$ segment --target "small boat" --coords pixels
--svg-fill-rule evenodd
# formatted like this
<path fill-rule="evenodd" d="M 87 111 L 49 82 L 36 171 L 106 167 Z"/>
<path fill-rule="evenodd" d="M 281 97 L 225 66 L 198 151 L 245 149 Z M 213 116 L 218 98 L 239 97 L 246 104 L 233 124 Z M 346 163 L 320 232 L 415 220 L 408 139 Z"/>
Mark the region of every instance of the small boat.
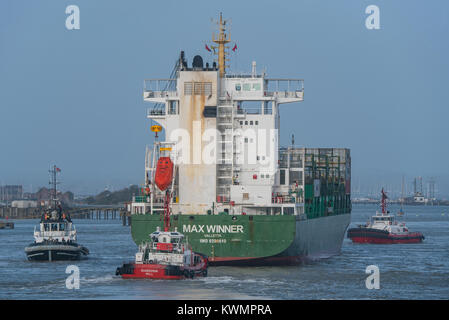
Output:
<path fill-rule="evenodd" d="M 347 235 L 354 243 L 392 244 L 401 243 L 421 243 L 424 239 L 422 232 L 410 232 L 404 222 L 400 222 L 396 221 L 394 216 L 390 215 L 386 208 L 386 203 L 387 195 L 382 188 L 382 199 L 381 201 L 382 213 L 376 212 L 376 215 L 372 217 L 371 221 L 364 225 L 359 225 L 358 227 L 349 229 Z"/>
<path fill-rule="evenodd" d="M 207 276 L 208 266 L 208 257 L 199 253 L 193 252 L 184 234 L 177 231 L 177 228 L 170 230 L 170 218 L 173 183 L 173 163 L 169 157 L 160 157 L 158 163 L 155 176 L 155 183 L 161 191 L 165 190 L 164 205 L 164 231 L 161 231 L 159 227 L 154 232 L 149 235 L 148 241 L 141 244 L 133 262 L 123 264 L 123 266 L 116 269 L 116 274 L 126 278 L 172 279 L 177 279 L 194 278 L 200 276 L 204 277 Z M 166 188 L 172 185 L 171 190 Z"/>
<path fill-rule="evenodd" d="M 194 278 L 200 276 L 204 277 L 207 276 L 208 264 L 208 260 L 206 256 L 192 251 L 189 247 L 183 234 L 178 232 L 175 228 L 175 232 L 163 231 L 157 230 L 150 235 L 151 241 L 150 241 L 139 246 L 139 250 L 136 254 L 134 263 L 126 263 L 121 267 L 117 268 L 116 275 L 120 275 L 125 278 L 173 279 Z"/>
<path fill-rule="evenodd" d="M 38 230 L 34 229 L 34 235 L 35 241 L 25 248 L 25 252 L 29 261 L 46 261 L 69 260 L 78 260 L 83 257 L 85 257 L 89 254 L 89 250 L 76 242 L 76 230 L 71 219 L 69 214 L 64 213 L 61 205 L 56 197 L 56 173 L 61 170 L 55 166 L 51 172 L 53 180 L 53 206 L 44 212 L 41 217 Z"/>
<path fill-rule="evenodd" d="M 10 229 L 14 229 L 14 222 L 12 222 L 8 221 L 8 216 L 5 221 L 1 221 L 0 219 L 0 229 L 6 229 L 4 228 Z"/>
<path fill-rule="evenodd" d="M 39 229 L 34 231 L 34 235 L 35 241 L 25 248 L 28 260 L 33 261 L 46 261 L 69 260 L 77 260 L 88 255 L 90 250 L 76 242 L 76 230 L 69 216 L 61 213 L 62 210 L 59 206 L 59 210 L 48 211 L 44 213 L 39 225 Z"/>

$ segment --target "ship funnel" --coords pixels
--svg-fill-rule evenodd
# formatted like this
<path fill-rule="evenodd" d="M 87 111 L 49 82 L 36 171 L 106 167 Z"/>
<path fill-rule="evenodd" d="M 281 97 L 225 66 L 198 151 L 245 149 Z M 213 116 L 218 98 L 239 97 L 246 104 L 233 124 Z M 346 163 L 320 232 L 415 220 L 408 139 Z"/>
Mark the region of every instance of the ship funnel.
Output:
<path fill-rule="evenodd" d="M 203 60 L 201 56 L 200 55 L 196 55 L 193 59 L 192 66 L 194 70 L 202 70 L 203 68 Z"/>

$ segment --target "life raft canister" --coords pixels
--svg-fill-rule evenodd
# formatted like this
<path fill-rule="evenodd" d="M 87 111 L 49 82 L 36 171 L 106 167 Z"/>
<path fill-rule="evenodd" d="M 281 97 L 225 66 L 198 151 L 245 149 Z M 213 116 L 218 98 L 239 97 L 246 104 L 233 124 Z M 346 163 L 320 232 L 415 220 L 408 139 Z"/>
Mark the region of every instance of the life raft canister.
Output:
<path fill-rule="evenodd" d="M 173 163 L 170 158 L 171 157 L 160 157 L 157 164 L 155 178 L 155 183 L 160 190 L 163 191 L 167 189 L 171 183 L 173 178 Z"/>

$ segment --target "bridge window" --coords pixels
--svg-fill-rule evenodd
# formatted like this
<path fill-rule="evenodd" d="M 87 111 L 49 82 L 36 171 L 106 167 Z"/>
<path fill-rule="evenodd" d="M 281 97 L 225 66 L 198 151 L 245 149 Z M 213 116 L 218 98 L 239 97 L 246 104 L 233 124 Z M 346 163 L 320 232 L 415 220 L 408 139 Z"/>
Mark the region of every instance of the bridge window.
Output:
<path fill-rule="evenodd" d="M 240 103 L 240 107 L 239 109 L 243 112 L 241 113 L 250 114 L 261 114 L 262 110 L 262 102 L 260 101 L 243 101 Z"/>
<path fill-rule="evenodd" d="M 168 114 L 174 115 L 179 114 L 178 106 L 178 102 L 174 100 L 170 100 L 169 102 L 168 100 Z"/>
<path fill-rule="evenodd" d="M 264 114 L 272 114 L 272 103 L 269 101 L 264 101 Z"/>
<path fill-rule="evenodd" d="M 285 176 L 285 170 L 280 170 L 280 185 L 285 185 L 285 179 L 286 181 Z"/>

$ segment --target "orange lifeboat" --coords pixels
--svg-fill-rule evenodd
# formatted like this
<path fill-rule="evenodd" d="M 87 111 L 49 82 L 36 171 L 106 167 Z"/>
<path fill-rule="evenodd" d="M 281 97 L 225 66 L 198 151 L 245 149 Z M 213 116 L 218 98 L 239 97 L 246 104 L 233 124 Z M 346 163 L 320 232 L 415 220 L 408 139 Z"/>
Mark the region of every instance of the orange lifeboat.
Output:
<path fill-rule="evenodd" d="M 160 190 L 163 191 L 167 189 L 171 183 L 173 178 L 173 163 L 170 158 L 171 157 L 160 157 L 157 164 L 155 176 L 155 183 Z"/>

